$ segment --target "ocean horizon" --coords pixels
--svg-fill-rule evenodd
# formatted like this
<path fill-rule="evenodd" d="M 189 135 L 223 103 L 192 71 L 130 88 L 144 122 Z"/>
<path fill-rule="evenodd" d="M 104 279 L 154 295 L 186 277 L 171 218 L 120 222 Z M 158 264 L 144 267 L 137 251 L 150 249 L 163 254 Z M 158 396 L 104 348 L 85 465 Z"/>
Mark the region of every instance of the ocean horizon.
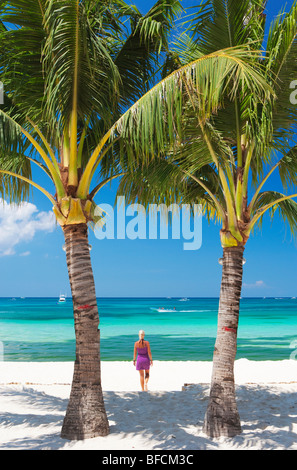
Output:
<path fill-rule="evenodd" d="M 145 329 L 146 339 L 150 341 L 153 359 L 164 361 L 212 361 L 213 353 L 217 330 L 217 318 L 219 301 L 219 297 L 97 297 L 100 320 L 101 342 L 101 361 L 132 361 L 134 343 L 138 338 L 138 330 Z M 75 337 L 71 298 L 67 298 L 65 303 L 58 303 L 59 297 L 0 297 L 0 337 L 4 361 L 37 362 L 73 361 L 75 357 Z M 297 347 L 297 299 L 293 297 L 243 297 L 241 301 L 238 334 L 238 345 L 236 359 L 245 358 L 258 361 L 291 359 Z"/>

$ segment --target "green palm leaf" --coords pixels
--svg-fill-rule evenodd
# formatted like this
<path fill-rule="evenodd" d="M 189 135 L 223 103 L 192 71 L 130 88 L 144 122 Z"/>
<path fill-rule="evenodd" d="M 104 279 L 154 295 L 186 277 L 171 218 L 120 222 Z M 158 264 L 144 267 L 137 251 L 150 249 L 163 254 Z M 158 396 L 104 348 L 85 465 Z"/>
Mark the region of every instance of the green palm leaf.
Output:
<path fill-rule="evenodd" d="M 169 34 L 175 16 L 180 10 L 180 0 L 158 0 L 153 8 L 144 16 L 134 7 L 121 0 L 106 0 L 99 2 L 79 1 L 17 0 L 12 2 L 1 1 L 0 25 L 4 25 L 0 33 L 0 63 L 5 65 L 0 68 L 0 79 L 5 82 L 6 102 L 1 108 L 1 121 L 7 137 L 2 139 L 1 146 L 8 154 L 13 155 L 10 148 L 25 144 L 29 157 L 41 167 L 45 164 L 54 167 L 49 170 L 60 198 L 64 196 L 61 181 L 61 172 L 64 179 L 65 191 L 74 194 L 82 173 L 99 141 L 120 115 L 122 110 L 145 92 L 152 81 L 160 51 L 167 47 Z M 90 174 L 93 178 L 96 169 L 100 162 L 96 162 Z M 9 139 L 7 131 L 8 124 L 10 128 Z"/>
<path fill-rule="evenodd" d="M 254 207 L 255 215 L 257 217 L 257 223 L 260 227 L 263 222 L 263 218 L 268 212 L 272 220 L 277 211 L 284 223 L 289 225 L 290 228 L 297 226 L 297 202 L 292 199 L 287 197 L 286 195 L 276 191 L 266 191 L 262 193 L 261 192 Z M 295 237 L 297 236 L 297 230 L 291 230 L 292 235 Z M 254 228 L 256 224 L 253 224 L 252 227 Z M 297 198 L 297 195 L 294 196 Z"/>
<path fill-rule="evenodd" d="M 270 89 L 257 68 L 248 65 L 252 57 L 248 48 L 233 48 L 204 56 L 179 69 L 164 79 L 127 111 L 114 126 L 116 136 L 118 132 L 125 141 L 127 145 L 131 144 L 134 153 L 145 156 L 150 151 L 157 154 L 163 150 L 167 139 L 172 143 L 182 138 L 181 122 L 185 104 L 191 107 L 192 111 L 197 113 L 197 117 L 204 122 L 221 107 L 225 96 L 233 99 L 239 89 L 245 94 L 252 89 L 263 101 Z"/>

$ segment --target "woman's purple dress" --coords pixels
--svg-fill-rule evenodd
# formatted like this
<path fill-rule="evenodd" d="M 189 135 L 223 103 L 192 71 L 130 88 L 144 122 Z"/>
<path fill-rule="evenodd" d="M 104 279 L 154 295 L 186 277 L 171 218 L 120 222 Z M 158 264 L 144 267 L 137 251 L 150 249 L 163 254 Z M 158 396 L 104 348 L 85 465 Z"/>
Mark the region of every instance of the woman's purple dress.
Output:
<path fill-rule="evenodd" d="M 137 348 L 138 355 L 137 357 L 136 370 L 148 370 L 150 367 L 150 360 L 148 354 L 148 348 L 146 347 L 142 347 L 144 348 Z"/>

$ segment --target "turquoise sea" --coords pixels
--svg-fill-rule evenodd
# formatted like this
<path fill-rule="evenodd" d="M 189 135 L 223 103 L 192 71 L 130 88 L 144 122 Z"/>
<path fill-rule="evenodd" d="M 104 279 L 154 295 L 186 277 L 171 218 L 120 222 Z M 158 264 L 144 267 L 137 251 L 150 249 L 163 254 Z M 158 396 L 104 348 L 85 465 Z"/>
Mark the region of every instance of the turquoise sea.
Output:
<path fill-rule="evenodd" d="M 216 337 L 218 298 L 191 298 L 187 299 L 173 298 L 99 298 L 98 302 L 100 318 L 101 340 L 101 358 L 105 361 L 122 361 L 133 360 L 133 344 L 138 338 L 138 329 L 145 329 L 146 337 L 150 342 L 154 360 L 171 361 L 190 360 L 211 361 Z M 74 323 L 72 313 L 72 302 L 68 298 L 65 304 L 58 304 L 58 298 L 0 298 L 0 344 L 3 348 L 5 361 L 73 361 L 75 357 Z M 297 298 L 242 298 L 241 305 L 238 338 L 237 359 L 242 358 L 253 360 L 276 360 L 289 359 L 291 354 L 297 347 Z"/>

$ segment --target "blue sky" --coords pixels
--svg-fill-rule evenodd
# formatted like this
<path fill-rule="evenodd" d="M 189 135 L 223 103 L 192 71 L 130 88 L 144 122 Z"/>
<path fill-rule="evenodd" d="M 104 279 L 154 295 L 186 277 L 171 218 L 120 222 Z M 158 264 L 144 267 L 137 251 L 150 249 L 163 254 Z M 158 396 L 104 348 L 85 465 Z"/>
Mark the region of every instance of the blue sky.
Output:
<path fill-rule="evenodd" d="M 221 277 L 221 266 L 217 263 L 222 254 L 219 236 L 219 227 L 203 219 L 203 237 L 201 249 L 194 251 L 183 251 L 183 240 L 98 240 L 90 230 L 90 237 L 92 262 L 98 297 L 147 297 L 153 296 L 166 297 L 206 297 L 219 296 Z M 0 296 L 16 297 L 21 296 L 57 296 L 62 292 L 70 293 L 65 254 L 62 248 L 64 243 L 62 231 L 59 226 L 55 227 L 51 220 L 51 206 L 48 200 L 35 189 L 28 204 L 23 207 L 23 212 L 14 224 L 8 210 L 0 215 L 0 253 L 1 273 Z M 273 222 L 266 216 L 261 231 L 257 230 L 247 243 L 245 253 L 246 263 L 244 267 L 243 296 L 297 296 L 297 248 L 288 229 L 276 215 Z M 99 203 L 114 203 L 117 188 L 114 184 L 105 188 L 95 200 Z M 282 0 L 269 0 L 267 11 L 269 21 L 285 5 Z M 144 13 L 154 4 L 154 0 L 139 1 L 135 0 L 136 4 Z M 198 0 L 183 0 L 184 7 L 199 4 Z M 278 180 L 274 178 L 269 183 L 276 190 L 280 189 Z M 36 177 L 43 179 L 43 176 L 35 172 Z M 287 1 L 287 7 L 291 5 L 292 1 Z"/>

